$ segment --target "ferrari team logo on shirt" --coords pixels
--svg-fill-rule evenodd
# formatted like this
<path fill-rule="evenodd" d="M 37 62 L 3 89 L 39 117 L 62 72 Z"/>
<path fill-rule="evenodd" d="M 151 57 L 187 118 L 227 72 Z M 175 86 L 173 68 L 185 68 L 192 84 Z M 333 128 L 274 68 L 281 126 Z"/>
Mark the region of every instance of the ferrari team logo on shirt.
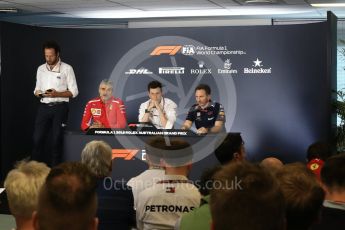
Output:
<path fill-rule="evenodd" d="M 101 114 L 101 109 L 93 108 L 91 108 L 91 114 L 95 116 L 100 116 Z"/>

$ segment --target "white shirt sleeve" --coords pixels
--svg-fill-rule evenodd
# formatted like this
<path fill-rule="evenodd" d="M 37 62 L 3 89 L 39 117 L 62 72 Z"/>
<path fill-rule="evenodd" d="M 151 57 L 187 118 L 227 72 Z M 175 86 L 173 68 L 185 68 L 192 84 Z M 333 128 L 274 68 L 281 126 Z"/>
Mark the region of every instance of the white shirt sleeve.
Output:
<path fill-rule="evenodd" d="M 164 109 L 167 118 L 167 122 L 165 126 L 165 129 L 172 129 L 176 120 L 176 111 L 177 107 L 176 103 L 175 103 L 171 100 L 166 99 L 167 101 L 166 105 Z"/>
<path fill-rule="evenodd" d="M 36 85 L 34 91 L 34 95 L 37 90 L 41 90 L 42 92 L 42 85 L 41 81 L 39 77 L 39 72 L 40 66 L 37 70 L 36 77 Z"/>
<path fill-rule="evenodd" d="M 72 67 L 70 65 L 70 68 L 68 68 L 67 73 L 67 86 L 68 90 L 72 93 L 74 99 L 78 94 L 79 93 L 78 91 L 75 75 Z"/>
<path fill-rule="evenodd" d="M 145 114 L 145 110 L 147 109 L 147 103 L 145 102 L 141 104 L 139 109 L 139 113 L 138 120 L 140 122 L 142 122 L 142 120 Z"/>

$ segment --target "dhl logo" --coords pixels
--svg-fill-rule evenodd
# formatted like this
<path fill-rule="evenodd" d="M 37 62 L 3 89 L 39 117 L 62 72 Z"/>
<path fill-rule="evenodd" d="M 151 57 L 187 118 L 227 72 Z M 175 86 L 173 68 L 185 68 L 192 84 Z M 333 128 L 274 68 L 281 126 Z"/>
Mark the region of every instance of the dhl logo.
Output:
<path fill-rule="evenodd" d="M 174 55 L 183 47 L 181 46 L 159 46 L 157 47 L 152 51 L 150 55 L 153 56 L 157 56 L 163 54 Z"/>
<path fill-rule="evenodd" d="M 112 159 L 119 158 L 123 158 L 125 160 L 132 160 L 138 152 L 140 150 L 136 149 L 112 149 Z"/>

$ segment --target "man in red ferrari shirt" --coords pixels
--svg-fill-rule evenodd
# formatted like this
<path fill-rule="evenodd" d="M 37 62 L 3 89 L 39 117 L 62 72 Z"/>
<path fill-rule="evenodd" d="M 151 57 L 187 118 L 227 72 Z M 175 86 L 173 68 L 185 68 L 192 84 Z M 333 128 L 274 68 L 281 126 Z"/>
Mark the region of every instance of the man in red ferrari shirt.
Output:
<path fill-rule="evenodd" d="M 112 82 L 106 79 L 101 81 L 99 88 L 99 94 L 100 96 L 89 101 L 86 105 L 83 116 L 81 126 L 82 131 L 86 131 L 90 128 L 125 128 L 127 123 L 126 118 L 126 114 L 125 107 L 122 100 L 118 98 L 116 98 L 112 95 L 113 87 Z"/>

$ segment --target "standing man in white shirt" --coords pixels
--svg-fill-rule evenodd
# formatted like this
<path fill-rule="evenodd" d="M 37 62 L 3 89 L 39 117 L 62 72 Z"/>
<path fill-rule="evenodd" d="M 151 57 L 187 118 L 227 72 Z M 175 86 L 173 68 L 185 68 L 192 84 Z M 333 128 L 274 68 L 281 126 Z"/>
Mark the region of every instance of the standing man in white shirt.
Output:
<path fill-rule="evenodd" d="M 48 41 L 43 44 L 43 50 L 46 62 L 37 68 L 36 84 L 34 92 L 35 96 L 40 98 L 40 105 L 36 117 L 33 139 L 34 143 L 32 158 L 34 160 L 46 162 L 48 165 L 53 166 L 59 164 L 62 159 L 62 153 L 63 131 L 67 121 L 68 115 L 68 106 L 69 98 L 76 97 L 78 94 L 78 90 L 75 75 L 72 67 L 60 60 L 60 46 L 54 41 Z M 50 154 L 49 158 L 43 154 L 48 130 L 51 129 L 52 137 L 52 144 L 46 154 Z"/>
<path fill-rule="evenodd" d="M 164 98 L 162 94 L 162 84 L 158 81 L 151 81 L 148 85 L 147 90 L 148 88 L 148 95 L 150 99 L 140 105 L 139 114 L 138 118 L 139 122 L 150 122 L 158 129 L 172 129 L 176 120 L 176 111 L 177 105 L 172 100 L 168 98 Z"/>

